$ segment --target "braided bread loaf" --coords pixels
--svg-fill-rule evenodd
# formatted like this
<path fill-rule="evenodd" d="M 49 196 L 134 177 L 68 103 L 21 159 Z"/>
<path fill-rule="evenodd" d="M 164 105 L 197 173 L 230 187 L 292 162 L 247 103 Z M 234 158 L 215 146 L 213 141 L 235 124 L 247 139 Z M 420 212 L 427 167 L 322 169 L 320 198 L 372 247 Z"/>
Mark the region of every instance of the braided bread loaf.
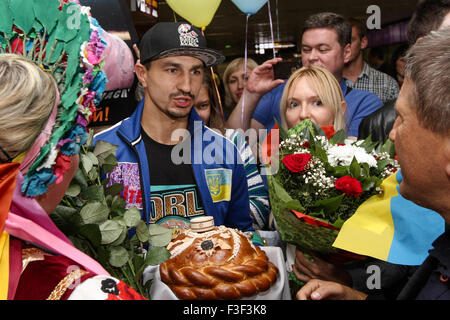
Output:
<path fill-rule="evenodd" d="M 278 272 L 277 267 L 269 261 L 265 252 L 258 247 L 254 246 L 242 232 L 238 230 L 221 226 L 205 233 L 198 233 L 188 230 L 180 234 L 169 244 L 168 248 L 171 253 L 171 258 L 159 266 L 162 281 L 170 288 L 179 299 L 206 299 L 210 300 L 221 299 L 238 299 L 242 297 L 248 297 L 260 292 L 268 290 L 276 281 Z"/>

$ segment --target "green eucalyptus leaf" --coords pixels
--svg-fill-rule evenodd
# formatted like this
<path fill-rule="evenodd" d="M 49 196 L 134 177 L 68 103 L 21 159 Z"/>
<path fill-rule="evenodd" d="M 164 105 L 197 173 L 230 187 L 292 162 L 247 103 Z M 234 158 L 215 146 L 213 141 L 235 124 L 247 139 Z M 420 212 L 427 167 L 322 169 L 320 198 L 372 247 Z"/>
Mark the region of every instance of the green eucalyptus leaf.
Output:
<path fill-rule="evenodd" d="M 99 202 L 93 202 L 87 204 L 81 209 L 80 214 L 84 223 L 86 224 L 95 223 L 100 223 L 106 220 L 108 216 L 109 212 L 109 209 L 103 204 Z"/>
<path fill-rule="evenodd" d="M 127 250 L 122 247 L 119 246 L 115 247 L 111 247 L 109 250 L 109 263 L 113 266 L 119 268 L 123 266 L 127 263 L 129 259 L 129 255 Z"/>
<path fill-rule="evenodd" d="M 99 226 L 102 238 L 101 243 L 104 244 L 110 244 L 117 240 L 120 236 L 123 230 L 123 227 L 117 222 L 113 220 L 107 220 L 102 223 Z"/>
<path fill-rule="evenodd" d="M 139 210 L 135 207 L 132 207 L 125 212 L 124 215 L 123 219 L 124 219 L 127 226 L 130 227 L 136 227 L 141 219 L 141 214 Z"/>
<path fill-rule="evenodd" d="M 150 234 L 146 224 L 144 221 L 140 220 L 137 226 L 136 227 L 136 236 L 138 237 L 139 241 L 144 243 L 149 241 Z"/>
<path fill-rule="evenodd" d="M 166 261 L 170 258 L 170 252 L 164 247 L 153 247 L 148 250 L 148 251 L 146 255 L 145 264 L 148 265 L 158 265 Z"/>

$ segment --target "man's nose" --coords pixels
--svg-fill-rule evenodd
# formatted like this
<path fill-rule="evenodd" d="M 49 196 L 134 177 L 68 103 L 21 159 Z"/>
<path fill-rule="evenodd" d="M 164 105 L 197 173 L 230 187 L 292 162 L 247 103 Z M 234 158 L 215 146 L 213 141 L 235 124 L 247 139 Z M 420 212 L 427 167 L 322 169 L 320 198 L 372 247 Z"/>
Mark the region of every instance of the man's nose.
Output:
<path fill-rule="evenodd" d="M 177 85 L 178 89 L 186 93 L 190 93 L 191 91 L 191 78 L 187 75 L 183 74 L 179 76 L 177 80 Z"/>
<path fill-rule="evenodd" d="M 394 142 L 395 142 L 396 133 L 396 129 L 398 125 L 398 117 L 397 117 L 394 123 L 393 127 L 390 132 L 389 135 L 389 139 Z"/>

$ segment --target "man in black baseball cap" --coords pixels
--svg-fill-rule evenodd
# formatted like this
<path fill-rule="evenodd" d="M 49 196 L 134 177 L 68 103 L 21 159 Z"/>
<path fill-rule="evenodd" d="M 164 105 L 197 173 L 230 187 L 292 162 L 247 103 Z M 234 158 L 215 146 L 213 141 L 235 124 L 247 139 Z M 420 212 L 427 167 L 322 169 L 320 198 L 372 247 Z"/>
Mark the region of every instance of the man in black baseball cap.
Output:
<path fill-rule="evenodd" d="M 199 29 L 187 23 L 183 22 L 174 23 L 170 22 L 160 22 L 145 33 L 140 44 L 141 63 L 144 64 L 152 60 L 169 56 L 178 56 L 183 55 L 195 57 L 203 61 L 206 67 L 220 63 L 224 60 L 224 56 L 219 52 L 215 50 L 207 48 L 206 44 L 206 40 Z"/>
<path fill-rule="evenodd" d="M 250 215 L 249 198 L 245 169 L 236 146 L 226 138 L 205 126 L 193 107 L 196 98 L 201 88 L 205 69 L 224 60 L 223 55 L 212 49 L 207 48 L 205 39 L 200 30 L 185 22 L 172 23 L 162 22 L 152 27 L 142 38 L 140 45 L 140 61 L 135 64 L 135 72 L 145 92 L 144 97 L 132 115 L 110 129 L 95 136 L 95 141 L 103 140 L 118 146 L 116 153 L 118 164 L 112 173 L 108 174 L 109 184 L 118 183 L 124 186 L 122 196 L 126 202 L 127 208 L 136 207 L 142 211 L 143 220 L 147 223 L 157 223 L 175 230 L 175 234 L 189 227 L 190 218 L 208 215 L 214 217 L 215 225 L 223 225 L 245 231 L 251 230 L 253 221 Z"/>

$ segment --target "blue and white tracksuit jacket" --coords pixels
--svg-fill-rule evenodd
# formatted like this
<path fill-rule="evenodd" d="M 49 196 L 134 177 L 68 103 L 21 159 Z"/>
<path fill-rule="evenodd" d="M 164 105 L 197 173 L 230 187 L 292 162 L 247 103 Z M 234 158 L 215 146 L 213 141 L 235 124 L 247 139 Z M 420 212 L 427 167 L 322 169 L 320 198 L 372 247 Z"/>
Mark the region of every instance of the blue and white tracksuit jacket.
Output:
<path fill-rule="evenodd" d="M 229 140 L 205 126 L 193 108 L 189 120 L 191 160 L 194 175 L 201 197 L 206 215 L 213 216 L 216 225 L 223 225 L 244 231 L 253 230 L 252 224 L 253 220 L 250 215 L 249 196 L 245 169 L 237 147 Z M 127 204 L 127 208 L 134 206 L 138 207 L 141 211 L 143 219 L 148 223 L 151 211 L 151 196 L 150 189 L 151 185 L 146 148 L 141 137 L 141 119 L 144 107 L 143 99 L 132 115 L 128 118 L 118 123 L 112 127 L 94 136 L 94 143 L 103 140 L 118 146 L 116 153 L 118 165 L 113 172 L 109 174 L 110 182 L 121 183 L 124 187 L 122 194 Z M 208 156 L 208 151 L 215 150 L 214 157 Z"/>

